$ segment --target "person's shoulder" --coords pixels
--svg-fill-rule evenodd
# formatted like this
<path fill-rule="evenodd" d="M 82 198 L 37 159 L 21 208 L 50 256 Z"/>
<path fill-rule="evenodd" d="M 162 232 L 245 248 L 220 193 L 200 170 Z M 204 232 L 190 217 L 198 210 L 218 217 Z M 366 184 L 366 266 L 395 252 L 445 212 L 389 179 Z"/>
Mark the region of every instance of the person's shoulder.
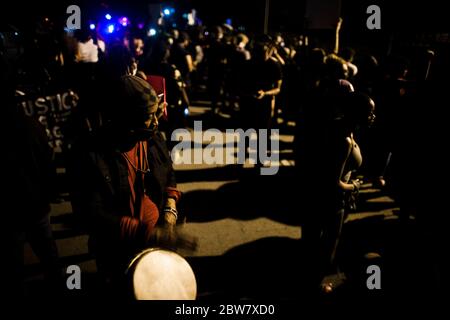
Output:
<path fill-rule="evenodd" d="M 163 159 L 169 159 L 170 157 L 170 152 L 167 146 L 166 140 L 165 138 L 159 130 L 156 130 L 152 135 L 147 141 L 148 148 L 151 154 L 156 155 L 158 155 L 158 158 L 162 158 L 160 157 L 163 156 Z"/>
<path fill-rule="evenodd" d="M 345 145 L 351 148 L 353 145 L 353 141 L 351 137 L 347 136 L 346 138 L 345 136 Z"/>

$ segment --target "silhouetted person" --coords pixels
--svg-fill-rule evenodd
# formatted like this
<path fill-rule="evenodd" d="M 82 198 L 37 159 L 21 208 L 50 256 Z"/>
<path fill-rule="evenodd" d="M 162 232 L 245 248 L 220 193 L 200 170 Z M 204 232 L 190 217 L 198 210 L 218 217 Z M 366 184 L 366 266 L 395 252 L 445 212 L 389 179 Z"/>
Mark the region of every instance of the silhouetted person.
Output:
<path fill-rule="evenodd" d="M 206 53 L 207 76 L 208 82 L 207 80 L 208 91 L 210 96 L 212 109 L 213 114 L 217 111 L 218 104 L 222 97 L 222 93 L 225 77 L 227 58 L 227 47 L 222 41 L 223 35 L 223 31 L 221 27 L 217 26 L 210 31 L 210 41 Z"/>
<path fill-rule="evenodd" d="M 374 119 L 374 103 L 367 95 L 352 93 L 348 93 L 335 102 L 341 104 L 342 114 L 337 118 L 322 122 L 320 127 L 310 127 L 308 122 L 301 133 L 303 136 L 297 152 L 297 167 L 301 184 L 302 203 L 301 207 L 305 220 L 302 226 L 302 239 L 306 247 L 311 276 L 312 285 L 317 285 L 319 280 L 326 275 L 339 272 L 336 256 L 347 204 L 348 194 L 359 190 L 359 182 L 351 179 L 352 172 L 359 168 L 362 162 L 362 156 L 354 137 L 355 130 L 360 126 L 369 125 Z M 327 291 L 332 290 L 335 284 L 323 282 L 323 289 Z M 329 99 L 315 100 L 317 105 L 324 103 L 329 103 Z"/>
<path fill-rule="evenodd" d="M 176 40 L 174 45 L 172 46 L 170 56 L 169 58 L 171 63 L 175 65 L 180 72 L 182 77 L 189 87 L 190 85 L 190 74 L 194 69 L 194 64 L 193 59 L 191 54 L 188 50 L 188 48 L 190 41 L 189 35 L 185 32 L 180 32 L 179 36 Z"/>
<path fill-rule="evenodd" d="M 272 127 L 272 122 L 274 118 L 275 102 L 275 98 L 280 92 L 282 81 L 282 72 L 279 63 L 272 58 L 274 47 L 269 41 L 261 41 L 254 46 L 252 54 L 252 59 L 246 62 L 243 68 L 240 83 L 241 96 L 240 97 L 240 110 L 242 123 L 245 128 L 262 129 L 270 130 Z M 268 150 L 271 150 L 270 143 L 270 131 L 268 131 L 267 142 Z"/>
<path fill-rule="evenodd" d="M 3 123 L 0 128 L 3 150 L 4 167 L 3 180 L 5 185 L 2 196 L 4 197 L 2 221 L 5 251 L 2 266 L 4 278 L 4 289 L 8 299 L 24 298 L 24 243 L 28 241 L 42 264 L 47 293 L 56 295 L 60 293 L 61 272 L 59 263 L 57 247 L 53 237 L 49 217 L 53 178 L 52 151 L 49 145 L 45 128 L 36 120 L 26 116 L 23 107 L 18 105 L 14 97 L 17 83 L 16 77 L 20 50 L 11 52 L 14 47 L 8 40 L 8 33 L 0 35 L 0 100 L 2 101 Z"/>
<path fill-rule="evenodd" d="M 189 101 L 184 80 L 181 73 L 174 64 L 169 63 L 170 51 L 167 45 L 163 41 L 159 41 L 153 46 L 152 51 L 148 59 L 149 60 L 144 62 L 145 68 L 144 72 L 148 75 L 155 75 L 164 77 L 165 81 L 166 89 L 167 115 L 167 121 L 161 121 L 162 126 L 161 130 L 165 130 L 168 141 L 169 149 L 173 143 L 171 139 L 172 132 L 176 129 L 185 127 L 185 111 L 189 106 Z"/>

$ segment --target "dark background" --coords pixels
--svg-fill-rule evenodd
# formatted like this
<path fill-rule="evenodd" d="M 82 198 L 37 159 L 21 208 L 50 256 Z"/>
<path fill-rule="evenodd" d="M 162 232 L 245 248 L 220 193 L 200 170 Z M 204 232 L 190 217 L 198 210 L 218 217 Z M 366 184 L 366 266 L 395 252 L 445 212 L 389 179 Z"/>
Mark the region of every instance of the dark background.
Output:
<path fill-rule="evenodd" d="M 108 9 L 114 12 L 119 12 L 125 15 L 137 16 L 147 12 L 149 3 L 160 3 L 164 6 L 168 5 L 176 8 L 178 12 L 196 8 L 201 18 L 205 24 L 217 24 L 224 23 L 226 18 L 231 18 L 236 26 L 245 25 L 248 30 L 255 32 L 262 32 L 264 23 L 264 16 L 265 0 L 246 1 L 240 0 L 213 1 L 199 0 L 162 1 L 146 0 L 125 1 L 121 0 L 86 0 L 80 1 L 74 0 L 52 1 L 48 0 L 38 1 L 17 1 L 2 2 L 0 9 L 1 22 L 25 23 L 40 15 L 48 15 L 55 18 L 64 18 L 67 6 L 71 4 L 79 4 L 84 15 L 93 16 L 99 11 Z M 449 23 L 447 18 L 448 12 L 444 1 L 433 0 L 420 2 L 404 1 L 360 0 L 356 1 L 344 0 L 295 0 L 270 0 L 270 14 L 269 25 L 270 31 L 279 31 L 296 32 L 301 31 L 305 24 L 304 18 L 306 7 L 334 6 L 341 7 L 341 14 L 344 18 L 348 29 L 352 32 L 364 31 L 367 17 L 366 8 L 372 4 L 380 5 L 382 15 L 382 28 L 391 31 L 405 30 L 412 31 L 449 31 Z M 326 18 L 326 12 L 322 12 L 322 17 Z"/>
<path fill-rule="evenodd" d="M 329 50 L 333 43 L 334 28 L 337 17 L 341 16 L 344 20 L 341 31 L 341 47 L 350 46 L 365 52 L 370 52 L 379 57 L 393 51 L 408 50 L 412 47 L 427 47 L 434 46 L 441 33 L 450 33 L 450 24 L 447 18 L 448 11 L 443 1 L 432 0 L 420 2 L 402 0 L 398 1 L 376 0 L 270 0 L 269 33 L 283 32 L 285 34 L 305 34 L 310 36 L 310 45 L 323 47 Z M 85 25 L 102 17 L 107 11 L 116 16 L 127 16 L 133 21 L 149 22 L 149 4 L 160 4 L 162 8 L 169 6 L 177 9 L 172 19 L 180 27 L 183 21 L 182 14 L 195 8 L 204 25 L 208 26 L 225 23 L 226 19 L 231 19 L 234 28 L 249 34 L 262 33 L 264 29 L 264 14 L 266 0 L 245 1 L 241 0 L 212 1 L 204 0 L 157 1 L 153 0 L 136 0 L 132 1 L 116 0 L 65 0 L 56 2 L 48 0 L 32 2 L 18 0 L 7 3 L 3 1 L 0 7 L 1 24 L 10 23 L 22 30 L 36 30 L 36 22 L 47 16 L 61 31 L 67 20 L 66 8 L 71 4 L 77 4 L 81 7 L 82 21 Z M 370 4 L 377 4 L 381 9 L 381 30 L 367 30 L 366 21 L 369 15 L 365 12 Z M 322 30 L 310 30 L 308 26 L 321 25 Z M 450 46 L 447 39 L 443 46 Z"/>

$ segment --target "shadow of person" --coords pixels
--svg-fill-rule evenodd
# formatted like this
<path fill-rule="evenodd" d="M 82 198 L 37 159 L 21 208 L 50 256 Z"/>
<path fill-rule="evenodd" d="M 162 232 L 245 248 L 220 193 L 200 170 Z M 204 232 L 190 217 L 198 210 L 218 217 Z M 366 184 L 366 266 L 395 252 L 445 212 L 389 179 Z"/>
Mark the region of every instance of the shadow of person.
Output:
<path fill-rule="evenodd" d="M 304 260 L 303 248 L 301 241 L 282 237 L 271 237 L 261 239 L 235 247 L 219 257 L 192 257 L 188 259 L 196 275 L 199 287 L 199 299 L 219 300 L 224 298 L 241 300 L 256 299 L 292 300 L 302 296 L 310 296 L 313 291 L 309 281 L 311 275 L 307 269 L 307 264 Z"/>
<path fill-rule="evenodd" d="M 239 181 L 228 182 L 224 184 L 216 190 L 198 190 L 186 192 L 181 199 L 179 205 L 179 211 L 186 216 L 189 222 L 202 222 L 213 221 L 225 218 L 233 218 L 243 220 L 248 220 L 262 217 L 266 217 L 279 222 L 291 225 L 299 225 L 302 219 L 302 212 L 300 204 L 302 200 L 296 186 L 297 181 L 291 178 L 293 168 L 288 168 L 285 170 L 280 170 L 280 174 L 273 176 L 261 176 L 245 171 L 245 175 L 241 176 Z"/>

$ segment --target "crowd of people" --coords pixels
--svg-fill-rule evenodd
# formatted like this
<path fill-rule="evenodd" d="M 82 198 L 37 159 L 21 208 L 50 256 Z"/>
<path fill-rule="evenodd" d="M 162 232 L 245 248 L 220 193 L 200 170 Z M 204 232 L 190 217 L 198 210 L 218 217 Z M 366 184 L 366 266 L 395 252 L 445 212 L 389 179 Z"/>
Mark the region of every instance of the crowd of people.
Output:
<path fill-rule="evenodd" d="M 11 287 L 20 292 L 23 242 L 28 239 L 39 256 L 52 283 L 61 277 L 56 246 L 51 234 L 49 219 L 52 186 L 45 185 L 52 181 L 52 150 L 48 149 L 42 129 L 37 121 L 26 116 L 14 102 L 14 90 L 44 93 L 58 87 L 69 87 L 77 92 L 79 103 L 63 129 L 65 140 L 63 152 L 71 189 L 71 199 L 74 212 L 80 212 L 82 223 L 90 235 L 90 249 L 97 259 L 97 266 L 106 283 L 119 281 L 127 262 L 140 250 L 151 244 L 195 248 L 195 241 L 176 234 L 177 202 L 180 197 L 169 153 L 171 131 L 187 125 L 186 116 L 192 98 L 202 93 L 211 103 L 211 117 L 227 113 L 244 128 L 267 129 L 277 126 L 279 117 L 296 121 L 295 147 L 297 176 L 303 201 L 298 206 L 309 217 L 302 228 L 302 239 L 307 244 L 311 271 L 317 276 L 318 284 L 328 274 L 338 272 L 339 240 L 345 216 L 355 205 L 354 199 L 361 185 L 355 173 L 386 191 L 398 202 L 405 217 L 415 213 L 428 222 L 431 216 L 419 215 L 425 210 L 421 192 L 426 178 L 418 176 L 417 167 L 429 163 L 423 159 L 430 156 L 428 144 L 422 144 L 424 131 L 417 126 L 438 116 L 436 107 L 426 108 L 444 94 L 446 62 L 445 53 L 428 51 L 416 65 L 408 65 L 408 60 L 394 55 L 379 57 L 359 53 L 350 48 L 339 48 L 340 19 L 336 27 L 336 38 L 331 52 L 310 45 L 305 35 L 247 35 L 226 25 L 208 28 L 197 26 L 186 30 L 162 29 L 150 36 L 137 32 L 127 32 L 105 39 L 96 32 L 83 29 L 57 38 L 49 29 L 46 33 L 35 33 L 21 43 L 7 44 L 4 36 L 1 48 L 1 91 L 7 119 L 5 130 L 7 158 L 14 170 L 7 170 L 7 197 L 16 208 L 7 234 L 13 259 Z M 164 77 L 166 86 L 165 101 L 147 81 L 149 75 Z M 332 290 L 333 283 L 321 283 L 327 291 Z"/>

